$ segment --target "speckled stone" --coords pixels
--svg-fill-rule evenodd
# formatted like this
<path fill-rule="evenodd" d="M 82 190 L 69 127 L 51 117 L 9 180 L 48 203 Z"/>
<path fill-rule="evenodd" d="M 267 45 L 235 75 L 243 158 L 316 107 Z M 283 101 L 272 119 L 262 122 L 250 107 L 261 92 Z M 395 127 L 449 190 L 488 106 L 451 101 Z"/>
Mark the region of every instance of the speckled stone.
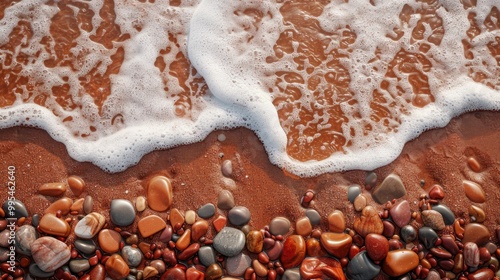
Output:
<path fill-rule="evenodd" d="M 37 239 L 38 235 L 36 230 L 34 226 L 28 225 L 24 225 L 20 227 L 19 227 L 15 235 L 15 243 L 17 248 L 15 248 L 23 254 L 30 256 L 31 254 L 31 244 Z"/>
<path fill-rule="evenodd" d="M 214 249 L 210 246 L 203 246 L 199 248 L 198 252 L 198 256 L 200 261 L 203 265 L 207 267 L 212 264 L 217 262 L 216 254 Z"/>
<path fill-rule="evenodd" d="M 438 212 L 442 215 L 445 225 L 451 225 L 453 224 L 455 220 L 455 216 L 453 212 L 452 212 L 450 208 L 443 204 L 440 204 L 432 206 L 432 210 L 434 210 Z"/>
<path fill-rule="evenodd" d="M 131 246 L 124 246 L 121 251 L 121 255 L 123 259 L 129 266 L 134 267 L 138 266 L 141 262 L 143 257 L 141 251 L 137 248 L 135 248 Z"/>
<path fill-rule="evenodd" d="M 228 218 L 230 223 L 237 226 L 241 226 L 247 224 L 250 220 L 251 216 L 250 212 L 247 207 L 241 206 L 236 206 L 232 208 L 231 208 L 228 213 Z"/>
<path fill-rule="evenodd" d="M 54 271 L 69 261 L 71 256 L 70 249 L 65 243 L 52 237 L 46 236 L 39 238 L 32 243 L 30 247 L 33 259 L 41 270 L 46 272 L 50 272 Z"/>
<path fill-rule="evenodd" d="M 372 197 L 377 203 L 382 204 L 393 199 L 398 199 L 406 194 L 406 190 L 404 185 L 402 181 L 398 175 L 394 174 L 390 174 L 384 179 L 382 183 L 375 188 L 372 193 Z"/>
<path fill-rule="evenodd" d="M 217 207 L 220 209 L 224 210 L 228 210 L 234 207 L 235 205 L 234 197 L 232 193 L 228 190 L 223 190 L 218 193 Z"/>
<path fill-rule="evenodd" d="M 269 231 L 274 235 L 285 235 L 290 230 L 290 226 L 291 226 L 290 222 L 287 218 L 283 217 L 274 217 L 276 218 L 272 219 L 269 225 Z"/>
<path fill-rule="evenodd" d="M 347 193 L 347 197 L 350 202 L 353 203 L 354 203 L 355 198 L 360 194 L 361 194 L 361 189 L 360 185 L 355 184 L 350 186 L 349 187 Z"/>
<path fill-rule="evenodd" d="M 425 226 L 427 226 L 435 230 L 441 230 L 445 228 L 445 224 L 442 215 L 438 212 L 434 210 L 425 210 L 421 212 L 421 217 Z"/>
<path fill-rule="evenodd" d="M 305 212 L 305 216 L 309 219 L 312 226 L 314 226 L 319 225 L 321 221 L 321 217 L 319 213 L 314 209 L 307 209 Z"/>
<path fill-rule="evenodd" d="M 260 253 L 263 249 L 263 245 L 264 237 L 263 233 L 259 230 L 251 230 L 246 236 L 246 244 L 247 250 L 253 253 Z"/>
<path fill-rule="evenodd" d="M 235 228 L 225 227 L 214 237 L 213 242 L 213 248 L 223 255 L 229 257 L 234 256 L 240 253 L 244 247 L 246 239 L 245 235 L 242 231 Z"/>
<path fill-rule="evenodd" d="M 247 255 L 243 253 L 241 253 L 237 255 L 226 259 L 225 267 L 228 275 L 237 277 L 242 276 L 245 272 L 247 268 L 251 266 L 252 259 Z"/>
<path fill-rule="evenodd" d="M 126 226 L 130 225 L 134 222 L 136 214 L 135 209 L 133 205 L 129 200 L 121 199 L 115 199 L 111 201 L 110 210 L 110 217 L 113 223 L 118 226 Z"/>
<path fill-rule="evenodd" d="M 211 203 L 207 203 L 199 208 L 198 211 L 198 216 L 202 218 L 207 219 L 211 217 L 215 214 L 215 206 Z"/>
<path fill-rule="evenodd" d="M 22 217 L 27 217 L 29 216 L 28 212 L 24 203 L 16 199 L 12 200 L 7 200 L 3 203 L 2 208 L 5 214 L 6 219 L 7 218 L 16 218 L 18 219 Z M 9 211 L 9 206 L 15 207 L 13 211 Z"/>
<path fill-rule="evenodd" d="M 406 225 L 410 222 L 411 218 L 411 209 L 409 204 L 407 200 L 403 200 L 393 205 L 389 212 L 394 223 L 400 228 Z"/>
<path fill-rule="evenodd" d="M 346 271 L 348 278 L 352 280 L 361 280 L 372 279 L 376 277 L 380 272 L 380 266 L 375 264 L 368 256 L 366 251 L 362 251 L 353 257 L 348 264 Z"/>

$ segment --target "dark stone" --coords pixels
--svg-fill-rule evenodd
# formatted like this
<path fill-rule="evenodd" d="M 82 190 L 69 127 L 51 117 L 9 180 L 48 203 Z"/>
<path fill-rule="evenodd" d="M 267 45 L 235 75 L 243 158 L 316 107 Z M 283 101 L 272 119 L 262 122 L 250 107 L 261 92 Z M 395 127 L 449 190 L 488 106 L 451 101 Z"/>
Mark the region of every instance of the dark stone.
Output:
<path fill-rule="evenodd" d="M 453 224 L 455 220 L 455 216 L 453 212 L 446 206 L 442 204 L 440 204 L 432 206 L 432 210 L 434 210 L 440 213 L 442 216 L 445 223 L 445 225 L 451 225 Z"/>
<path fill-rule="evenodd" d="M 16 199 L 12 200 L 9 200 L 5 201 L 2 207 L 5 213 L 5 217 L 8 218 L 16 218 L 18 219 L 22 217 L 28 217 L 29 215 L 27 210 L 24 204 L 20 201 Z M 9 206 L 13 207 L 14 209 L 9 210 Z"/>
<path fill-rule="evenodd" d="M 355 184 L 353 185 L 351 185 L 348 189 L 347 195 L 348 199 L 351 203 L 354 203 L 355 198 L 360 194 L 361 194 L 361 187 L 359 185 Z"/>
<path fill-rule="evenodd" d="M 366 251 L 362 251 L 352 258 L 352 259 L 347 266 L 347 270 L 346 270 L 348 278 L 352 280 L 359 280 L 372 279 L 378 275 L 380 271 L 380 267 L 372 262 L 368 256 Z"/>
<path fill-rule="evenodd" d="M 438 238 L 438 236 L 436 232 L 432 229 L 429 227 L 423 227 L 418 230 L 419 239 L 427 249 L 429 249 L 433 247 L 436 242 Z"/>

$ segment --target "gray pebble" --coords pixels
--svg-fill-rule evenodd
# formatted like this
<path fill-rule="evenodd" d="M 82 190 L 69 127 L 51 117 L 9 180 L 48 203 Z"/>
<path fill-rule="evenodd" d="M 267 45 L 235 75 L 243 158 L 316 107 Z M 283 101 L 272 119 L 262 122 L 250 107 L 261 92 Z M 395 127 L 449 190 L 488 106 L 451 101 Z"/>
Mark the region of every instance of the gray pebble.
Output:
<path fill-rule="evenodd" d="M 215 237 L 213 240 L 213 246 L 216 251 L 225 256 L 229 257 L 234 256 L 240 253 L 245 246 L 246 239 L 245 235 L 242 231 L 235 228 L 228 227 L 224 227 Z"/>
<path fill-rule="evenodd" d="M 130 225 L 134 222 L 136 214 L 135 209 L 133 205 L 129 200 L 123 199 L 115 199 L 111 201 L 110 210 L 110 216 L 113 223 L 118 226 L 126 226 Z"/>
<path fill-rule="evenodd" d="M 84 213 L 87 214 L 91 213 L 93 209 L 93 198 L 89 195 L 88 195 L 84 198 L 83 209 Z"/>
<path fill-rule="evenodd" d="M 321 221 L 321 217 L 319 213 L 316 210 L 312 209 L 307 209 L 305 212 L 306 217 L 308 218 L 312 226 L 314 226 L 319 225 Z"/>
<path fill-rule="evenodd" d="M 402 181 L 398 175 L 394 174 L 390 174 L 384 179 L 382 183 L 375 188 L 372 193 L 372 196 L 375 201 L 380 204 L 383 204 L 394 199 L 400 198 L 406 194 L 406 189 Z"/>
<path fill-rule="evenodd" d="M 290 229 L 290 222 L 287 218 L 283 217 L 276 217 L 270 222 L 269 227 L 269 231 L 274 235 L 283 235 L 287 233 Z"/>
<path fill-rule="evenodd" d="M 455 216 L 453 212 L 445 205 L 441 204 L 436 205 L 432 206 L 432 210 L 434 210 L 438 212 L 442 215 L 445 225 L 451 225 L 453 224 L 455 220 Z"/>
<path fill-rule="evenodd" d="M 16 243 L 16 247 L 19 252 L 26 255 L 31 256 L 31 245 L 37 238 L 37 233 L 36 228 L 30 225 L 22 225 L 24 226 L 19 227 L 16 233 L 15 239 Z"/>
<path fill-rule="evenodd" d="M 8 228 L 0 232 L 0 247 L 2 247 L 6 248 L 10 247 L 8 241 L 9 243 L 9 239 L 10 231 Z"/>
<path fill-rule="evenodd" d="M 54 274 L 54 272 L 46 272 L 40 269 L 36 263 L 32 263 L 29 267 L 29 273 L 33 276 L 39 278 L 49 278 L 53 276 Z"/>
<path fill-rule="evenodd" d="M 35 214 L 32 216 L 32 220 L 31 223 L 35 228 L 38 227 L 40 219 L 41 218 L 39 214 Z"/>
<path fill-rule="evenodd" d="M 235 203 L 234 198 L 231 192 L 227 190 L 223 190 L 219 192 L 218 197 L 217 207 L 220 209 L 224 210 L 228 210 L 234 207 L 235 205 Z"/>
<path fill-rule="evenodd" d="M 423 244 L 425 248 L 429 249 L 433 247 L 438 238 L 438 236 L 436 232 L 432 229 L 430 227 L 426 227 L 424 226 L 418 230 L 418 235 L 419 239 Z"/>
<path fill-rule="evenodd" d="M 94 253 L 96 249 L 96 245 L 94 241 L 91 239 L 78 239 L 74 241 L 74 245 L 76 249 L 80 252 L 84 254 L 89 255 Z"/>
<path fill-rule="evenodd" d="M 431 270 L 430 270 L 426 278 L 424 279 L 427 280 L 440 280 L 441 278 L 440 273 L 433 269 Z"/>
<path fill-rule="evenodd" d="M 227 272 L 230 276 L 234 276 L 238 277 L 243 275 L 245 272 L 247 268 L 251 266 L 252 259 L 247 255 L 242 253 L 241 253 L 237 255 L 226 259 L 226 265 L 225 267 Z"/>
<path fill-rule="evenodd" d="M 378 177 L 376 173 L 374 172 L 370 172 L 366 175 L 365 180 L 365 186 L 366 186 L 370 189 L 374 187 L 375 187 L 377 180 Z"/>
<path fill-rule="evenodd" d="M 124 246 L 121 253 L 123 258 L 128 265 L 134 267 L 138 266 L 141 263 L 142 259 L 142 254 L 140 250 L 140 249 L 129 246 Z"/>
<path fill-rule="evenodd" d="M 361 187 L 359 185 L 355 184 L 353 185 L 351 185 L 348 189 L 347 195 L 348 199 L 351 203 L 354 203 L 355 198 L 360 194 L 361 194 Z"/>
<path fill-rule="evenodd" d="M 231 160 L 224 160 L 221 167 L 222 174 L 226 177 L 230 177 L 231 176 L 233 171 L 232 164 Z"/>
<path fill-rule="evenodd" d="M 215 214 L 215 206 L 211 203 L 207 203 L 199 208 L 198 211 L 198 216 L 202 218 L 207 219 L 211 217 Z"/>
<path fill-rule="evenodd" d="M 403 239 L 405 243 L 409 243 L 413 241 L 417 238 L 417 232 L 415 228 L 411 225 L 406 225 L 402 227 L 400 231 L 401 238 Z"/>
<path fill-rule="evenodd" d="M 300 280 L 301 278 L 300 272 L 299 268 L 293 268 L 291 269 L 287 269 L 284 273 L 281 279 L 284 280 Z"/>
<path fill-rule="evenodd" d="M 74 273 L 77 273 L 88 270 L 90 267 L 89 261 L 85 259 L 74 259 L 69 262 L 69 266 L 70 270 Z"/>
<path fill-rule="evenodd" d="M 2 207 L 5 213 L 5 217 L 8 218 L 13 218 L 13 217 L 18 219 L 22 217 L 28 217 L 29 215 L 27 210 L 24 204 L 20 201 L 16 199 L 12 200 L 9 200 L 5 201 Z M 15 209 L 9 209 L 9 207 L 13 208 Z"/>
<path fill-rule="evenodd" d="M 241 226 L 247 224 L 250 220 L 251 216 L 250 212 L 246 207 L 242 206 L 237 206 L 228 211 L 228 219 L 230 223 L 237 226 Z"/>
<path fill-rule="evenodd" d="M 346 272 L 349 279 L 356 280 L 372 279 L 377 276 L 380 272 L 380 266 L 375 264 L 371 260 L 368 256 L 366 251 L 362 251 L 353 257 L 351 261 L 348 264 Z"/>
<path fill-rule="evenodd" d="M 207 267 L 211 265 L 212 264 L 217 262 L 215 250 L 210 246 L 201 246 L 198 252 L 198 256 L 200 261 L 203 265 Z"/>
<path fill-rule="evenodd" d="M 0 262 L 2 262 L 6 261 L 9 257 L 8 254 L 9 252 L 10 251 L 4 248 L 0 247 Z"/>

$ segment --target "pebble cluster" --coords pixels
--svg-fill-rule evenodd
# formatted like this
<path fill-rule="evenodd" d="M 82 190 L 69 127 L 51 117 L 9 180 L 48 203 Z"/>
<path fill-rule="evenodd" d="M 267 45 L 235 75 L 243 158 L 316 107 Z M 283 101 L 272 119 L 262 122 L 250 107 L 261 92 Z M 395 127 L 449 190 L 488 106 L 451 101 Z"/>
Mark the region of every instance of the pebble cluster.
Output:
<path fill-rule="evenodd" d="M 208 203 L 195 210 L 182 210 L 172 207 L 174 193 L 170 179 L 164 176 L 155 176 L 148 181 L 146 193 L 132 201 L 125 199 L 114 199 L 110 203 L 108 220 L 102 213 L 94 211 L 93 198 L 88 195 L 74 200 L 67 197 L 59 198 L 45 209 L 43 213 L 30 216 L 23 202 L 15 200 L 15 213 L 9 212 L 7 200 L 0 211 L 0 279 L 90 279 L 94 280 L 117 279 L 351 279 L 440 279 L 480 280 L 500 279 L 499 263 L 500 249 L 492 240 L 500 240 L 500 226 L 493 235 L 483 223 L 486 215 L 480 205 L 486 201 L 486 195 L 478 182 L 463 181 L 463 191 L 472 204 L 468 212 L 471 218 L 469 223 L 455 215 L 442 201 L 445 196 L 443 186 L 435 185 L 419 198 L 417 211 L 412 211 L 409 201 L 401 198 L 407 193 L 404 184 L 397 174 L 390 174 L 377 185 L 377 176 L 374 172 L 367 174 L 364 186 L 353 185 L 348 188 L 346 200 L 352 203 L 355 213 L 348 213 L 355 217 L 352 226 L 346 223 L 346 213 L 336 210 L 323 216 L 310 206 L 315 197 L 314 191 L 305 192 L 300 202 L 304 209 L 304 216 L 292 222 L 286 217 L 275 217 L 263 229 L 252 229 L 249 225 L 251 213 L 245 206 L 237 205 L 231 192 L 225 189 L 219 193 L 216 205 Z M 78 197 L 84 193 L 85 181 L 77 176 L 70 176 L 65 183 L 48 183 L 40 186 L 38 193 L 53 197 L 64 196 L 68 188 Z M 16 251 L 15 270 L 9 269 L 9 236 L 8 219 L 12 217 L 18 218 L 15 230 Z M 168 212 L 166 219 L 154 214 L 137 219 L 137 214 L 148 208 L 159 213 Z M 123 229 L 137 222 L 137 233 Z M 469 165 L 473 171 L 479 164 L 469 158 Z M 380 210 L 370 204 L 371 199 L 381 205 Z M 229 173 L 230 162 L 223 165 L 224 172 Z M 321 222 L 327 219 L 327 228 L 321 228 Z M 215 231 L 215 236 L 206 234 Z"/>

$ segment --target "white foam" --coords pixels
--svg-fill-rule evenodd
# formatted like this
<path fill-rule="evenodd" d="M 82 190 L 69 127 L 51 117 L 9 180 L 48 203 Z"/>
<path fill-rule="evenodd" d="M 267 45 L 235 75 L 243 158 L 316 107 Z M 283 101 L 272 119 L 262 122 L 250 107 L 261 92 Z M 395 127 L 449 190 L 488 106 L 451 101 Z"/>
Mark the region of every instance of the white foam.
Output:
<path fill-rule="evenodd" d="M 23 66 L 22 74 L 44 82 L 42 90 L 50 92 L 52 87 L 70 83 L 70 95 L 77 106 L 74 110 L 65 109 L 52 98 L 47 99 L 46 108 L 34 104 L 29 90 L 23 89 L 13 106 L 0 109 L 0 128 L 24 125 L 39 127 L 47 131 L 56 140 L 65 144 L 71 156 L 80 161 L 89 161 L 110 172 L 119 172 L 135 164 L 148 152 L 201 141 L 213 130 L 245 126 L 256 132 L 274 164 L 300 176 L 313 176 L 321 173 L 357 169 L 371 170 L 391 162 L 399 155 L 405 143 L 428 129 L 445 126 L 452 117 L 471 110 L 500 110 L 500 92 L 469 78 L 465 64 L 470 63 L 475 70 L 499 74 L 495 59 L 489 54 L 487 44 L 496 36 L 500 36 L 500 31 L 484 32 L 472 41 L 476 59 L 469 61 L 464 58 L 461 43 L 469 26 L 467 13 L 458 1 L 441 1 L 442 6 L 436 12 L 443 20 L 443 26 L 446 31 L 440 46 L 432 46 L 426 55 L 433 58 L 433 68 L 426 72 L 435 101 L 422 108 L 415 108 L 404 101 L 411 98 L 411 85 L 403 81 L 400 86 L 408 90 L 394 101 L 409 110 L 409 114 L 400 114 L 396 132 L 387 133 L 383 125 L 370 120 L 373 90 L 379 90 L 391 59 L 402 49 L 413 53 L 419 46 L 410 43 L 411 31 L 420 18 L 418 13 L 412 15 L 409 23 L 400 23 L 399 14 L 406 3 L 416 10 L 422 6 L 414 1 L 376 1 L 375 7 L 364 0 L 332 1 L 317 19 L 324 31 L 332 33 L 348 25 L 357 36 L 348 57 L 340 60 L 341 65 L 350 72 L 350 88 L 358 105 L 339 104 L 349 121 L 343 124 L 343 134 L 353 145 L 344 147 L 344 153 L 334 153 L 326 160 L 301 162 L 285 153 L 289 140 L 283 127 L 292 125 L 291 120 L 280 122 L 273 100 L 277 94 L 268 90 L 275 87 L 274 74 L 279 70 L 296 71 L 293 60 L 298 55 L 294 53 L 275 63 L 267 63 L 266 58 L 275 54 L 273 46 L 286 27 L 279 9 L 284 5 L 269 1 L 191 0 L 178 7 L 171 7 L 160 1 L 153 3 L 141 3 L 137 1 L 115 1 L 116 23 L 124 34 L 129 34 L 131 39 L 113 43 L 111 50 L 92 40 L 101 21 L 99 13 L 104 1 L 88 2 L 95 15 L 92 20 L 94 29 L 89 33 L 82 30 L 72 51 L 75 57 L 85 57 L 77 65 L 76 73 L 63 66 L 45 68 L 43 61 L 53 55 L 53 45 L 48 49 L 38 42 L 49 34 L 50 20 L 59 10 L 41 0 L 17 3 L 6 9 L 4 18 L 0 20 L 0 46 L 8 41 L 8 36 L 21 19 L 26 18 L 33 22 L 34 36 L 26 46 L 15 50 L 32 55 L 40 52 L 40 57 Z M 175 96 L 183 90 L 167 67 L 162 73 L 155 65 L 156 58 L 168 46 L 172 49 L 162 57 L 171 62 L 179 52 L 188 57 L 210 87 L 206 95 L 191 95 L 191 113 L 187 118 L 175 115 Z M 99 64 L 98 72 L 103 74 L 111 63 L 110 57 L 123 47 L 125 57 L 118 74 L 110 76 L 111 91 L 100 113 L 91 96 L 79 89 L 80 80 Z M 495 1 L 483 0 L 474 9 L 480 22 L 484 21 Z M 303 106 L 322 107 L 308 92 L 300 100 Z M 366 123 L 374 127 L 373 131 L 364 137 L 348 135 L 351 128 L 360 136 Z M 240 12 L 253 8 L 263 15 L 260 22 Z M 406 32 L 397 43 L 386 35 L 395 36 L 394 28 L 403 28 Z M 325 128 L 329 128 L 328 116 L 315 115 L 313 119 Z M 337 49 L 339 43 L 333 39 L 328 48 Z M 176 36 L 177 44 L 170 42 L 168 34 Z M 376 50 L 382 52 L 379 60 L 373 60 Z M 317 66 L 315 74 L 328 71 Z M 4 63 L 4 54 L 0 50 L 0 63 Z M 310 134 L 304 141 L 312 141 L 315 136 Z M 296 85 L 306 92 L 308 85 Z M 302 70 L 297 72 L 304 76 L 310 75 Z M 67 117 L 73 117 L 72 121 L 62 122 Z M 423 36 L 428 36 L 432 33 L 428 29 Z M 363 118 L 354 118 L 357 111 Z"/>

